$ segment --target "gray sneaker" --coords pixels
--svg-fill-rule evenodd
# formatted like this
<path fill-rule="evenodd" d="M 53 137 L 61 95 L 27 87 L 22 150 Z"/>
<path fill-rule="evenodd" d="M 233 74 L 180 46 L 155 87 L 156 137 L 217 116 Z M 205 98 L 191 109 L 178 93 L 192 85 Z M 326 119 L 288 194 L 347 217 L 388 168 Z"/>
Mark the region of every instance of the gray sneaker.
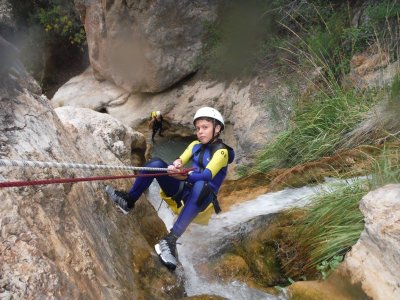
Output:
<path fill-rule="evenodd" d="M 175 270 L 177 265 L 176 250 L 176 243 L 177 237 L 171 233 L 161 239 L 159 243 L 155 245 L 155 248 L 156 252 L 159 256 L 162 262 L 167 268 L 171 270 Z"/>
<path fill-rule="evenodd" d="M 108 185 L 107 185 L 105 189 L 107 193 L 111 199 L 124 214 L 128 214 L 130 210 L 134 209 L 134 204 L 129 198 L 128 193 L 116 190 L 112 187 Z"/>

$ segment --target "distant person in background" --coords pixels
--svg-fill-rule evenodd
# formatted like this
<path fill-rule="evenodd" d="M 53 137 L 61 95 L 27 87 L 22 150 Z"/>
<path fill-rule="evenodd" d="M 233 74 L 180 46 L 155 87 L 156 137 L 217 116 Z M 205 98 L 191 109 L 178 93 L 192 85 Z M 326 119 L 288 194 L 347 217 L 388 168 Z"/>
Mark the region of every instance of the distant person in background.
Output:
<path fill-rule="evenodd" d="M 152 142 L 154 142 L 154 138 L 158 130 L 159 133 L 159 136 L 163 137 L 162 131 L 163 119 L 163 118 L 160 111 L 153 111 L 151 115 L 150 127 L 152 128 Z"/>

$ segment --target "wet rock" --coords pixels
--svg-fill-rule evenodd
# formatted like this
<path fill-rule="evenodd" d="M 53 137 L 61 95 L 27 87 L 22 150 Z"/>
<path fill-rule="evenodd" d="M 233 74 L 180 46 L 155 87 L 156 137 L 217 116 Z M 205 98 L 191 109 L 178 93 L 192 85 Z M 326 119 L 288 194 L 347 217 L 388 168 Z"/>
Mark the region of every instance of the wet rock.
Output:
<path fill-rule="evenodd" d="M 228 254 L 223 256 L 217 265 L 214 270 L 216 274 L 219 278 L 223 278 L 225 281 L 238 280 L 243 281 L 241 282 L 246 282 L 250 273 L 249 267 L 244 259 L 241 256 Z"/>
<path fill-rule="evenodd" d="M 212 257 L 213 265 L 213 275 L 228 281 L 237 280 L 255 288 L 262 289 L 280 284 L 285 281 L 282 277 L 274 241 L 277 237 L 281 225 L 278 224 L 279 214 L 258 216 L 248 222 L 239 225 L 232 230 L 229 236 L 222 241 L 220 245 L 215 245 L 214 248 L 219 251 Z"/>

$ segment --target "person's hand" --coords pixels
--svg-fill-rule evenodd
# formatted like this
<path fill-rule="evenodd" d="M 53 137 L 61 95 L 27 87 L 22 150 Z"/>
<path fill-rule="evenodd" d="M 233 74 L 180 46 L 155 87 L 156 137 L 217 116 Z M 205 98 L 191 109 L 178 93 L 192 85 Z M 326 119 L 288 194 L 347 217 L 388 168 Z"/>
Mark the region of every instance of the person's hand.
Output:
<path fill-rule="evenodd" d="M 178 159 L 174 161 L 173 164 L 168 166 L 168 168 L 167 172 L 171 174 L 171 177 L 175 178 L 179 180 L 186 180 L 188 175 L 187 174 L 183 175 L 184 174 L 178 174 L 174 175 L 172 174 L 181 172 L 183 166 L 180 159 Z"/>

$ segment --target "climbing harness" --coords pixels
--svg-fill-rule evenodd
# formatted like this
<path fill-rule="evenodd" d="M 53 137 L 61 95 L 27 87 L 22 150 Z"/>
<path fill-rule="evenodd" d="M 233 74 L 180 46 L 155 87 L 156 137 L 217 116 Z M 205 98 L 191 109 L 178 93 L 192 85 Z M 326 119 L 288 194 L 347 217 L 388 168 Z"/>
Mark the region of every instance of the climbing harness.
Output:
<path fill-rule="evenodd" d="M 39 185 L 76 182 L 89 181 L 111 180 L 116 179 L 122 179 L 138 177 L 161 176 L 167 176 L 181 174 L 186 174 L 194 168 L 183 169 L 181 172 L 172 173 L 168 173 L 166 168 L 136 167 L 122 166 L 104 165 L 84 164 L 68 163 L 46 162 L 22 160 L 18 160 L 0 159 L 0 166 L 19 167 L 57 168 L 69 169 L 71 168 L 80 169 L 109 169 L 126 170 L 143 171 L 164 172 L 162 173 L 153 173 L 137 174 L 114 176 L 87 177 L 79 178 L 65 178 L 25 181 L 18 181 L 0 182 L 0 188 L 9 187 L 15 187 Z"/>

